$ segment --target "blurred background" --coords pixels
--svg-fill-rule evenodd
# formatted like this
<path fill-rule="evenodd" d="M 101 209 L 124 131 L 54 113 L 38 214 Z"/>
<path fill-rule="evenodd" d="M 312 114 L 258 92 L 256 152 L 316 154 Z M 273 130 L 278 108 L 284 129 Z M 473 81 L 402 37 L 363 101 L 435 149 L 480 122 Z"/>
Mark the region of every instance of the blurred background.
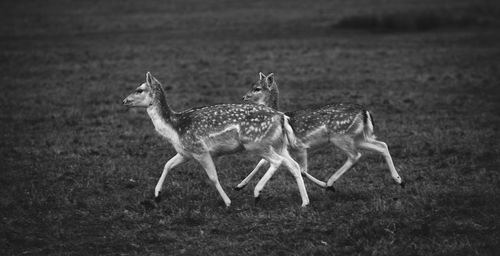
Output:
<path fill-rule="evenodd" d="M 476 255 L 495 254 L 499 247 L 499 151 L 500 5 L 497 1 L 446 0 L 442 1 L 385 0 L 325 1 L 137 1 L 5 0 L 0 3 L 0 130 L 0 254 L 231 254 L 322 255 L 343 254 L 422 255 L 435 254 Z M 157 135 L 145 110 L 131 110 L 121 106 L 122 99 L 144 80 L 146 71 L 151 71 L 167 89 L 169 104 L 178 111 L 197 106 L 237 102 L 258 78 L 258 72 L 274 73 L 281 93 L 282 110 L 296 110 L 308 105 L 335 102 L 352 102 L 365 105 L 374 115 L 376 135 L 388 144 L 398 170 L 409 186 L 403 190 L 393 184 L 382 158 L 372 154 L 365 154 L 359 164 L 336 183 L 337 193 L 328 193 L 307 182 L 311 206 L 300 210 L 299 195 L 294 181 L 286 171 L 279 171 L 266 187 L 260 205 L 253 204 L 252 191 L 257 179 L 243 191 L 230 191 L 258 162 L 258 158 L 243 154 L 222 157 L 216 163 L 221 182 L 234 204 L 227 210 L 197 163 L 188 163 L 171 171 L 164 185 L 164 199 L 159 204 L 152 199 L 153 189 L 166 161 L 175 154 L 174 149 Z M 333 148 L 327 147 L 310 154 L 309 167 L 313 175 L 324 180 L 343 164 L 345 156 Z"/>

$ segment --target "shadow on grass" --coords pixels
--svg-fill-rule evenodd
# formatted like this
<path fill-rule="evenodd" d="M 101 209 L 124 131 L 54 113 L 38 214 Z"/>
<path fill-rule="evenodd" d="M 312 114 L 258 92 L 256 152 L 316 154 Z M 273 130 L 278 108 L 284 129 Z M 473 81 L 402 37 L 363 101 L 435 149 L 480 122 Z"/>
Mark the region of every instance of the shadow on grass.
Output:
<path fill-rule="evenodd" d="M 458 9 L 441 9 L 431 10 L 409 11 L 404 11 L 385 13 L 364 14 L 351 16 L 343 18 L 337 23 L 333 25 L 334 28 L 367 30 L 372 31 L 391 31 L 414 32 L 426 31 L 434 29 L 445 28 L 483 27 L 499 26 L 500 8 L 486 5 L 475 5 L 468 8 Z"/>

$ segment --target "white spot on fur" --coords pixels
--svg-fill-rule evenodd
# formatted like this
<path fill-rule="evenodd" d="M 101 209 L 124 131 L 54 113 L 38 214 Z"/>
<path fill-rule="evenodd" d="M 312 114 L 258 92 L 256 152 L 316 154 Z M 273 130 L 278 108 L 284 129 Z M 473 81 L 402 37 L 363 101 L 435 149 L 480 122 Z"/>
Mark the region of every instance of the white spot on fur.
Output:
<path fill-rule="evenodd" d="M 227 127 L 221 131 L 209 134 L 208 136 L 211 137 L 215 137 L 223 134 L 226 133 L 231 130 L 237 130 L 239 134 L 240 128 L 238 125 L 231 125 Z"/>
<path fill-rule="evenodd" d="M 307 137 L 316 135 L 318 133 L 323 132 L 327 130 L 326 125 L 323 125 L 319 127 L 310 132 L 309 131 L 306 135 Z"/>

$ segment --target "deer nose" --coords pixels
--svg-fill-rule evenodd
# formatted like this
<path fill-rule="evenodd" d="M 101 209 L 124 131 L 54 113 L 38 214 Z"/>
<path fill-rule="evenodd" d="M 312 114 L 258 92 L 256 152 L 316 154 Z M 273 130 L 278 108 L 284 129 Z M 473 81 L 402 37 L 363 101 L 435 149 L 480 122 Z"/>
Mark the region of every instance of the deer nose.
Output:
<path fill-rule="evenodd" d="M 123 105 L 127 105 L 130 101 L 126 98 L 125 98 L 122 103 Z"/>

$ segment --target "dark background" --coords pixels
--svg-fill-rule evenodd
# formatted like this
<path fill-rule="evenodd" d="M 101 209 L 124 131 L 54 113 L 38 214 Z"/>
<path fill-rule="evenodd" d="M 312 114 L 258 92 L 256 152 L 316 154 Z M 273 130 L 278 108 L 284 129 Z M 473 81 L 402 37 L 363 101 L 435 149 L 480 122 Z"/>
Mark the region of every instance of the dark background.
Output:
<path fill-rule="evenodd" d="M 430 255 L 481 255 L 498 253 L 500 236 L 499 157 L 500 8 L 496 1 L 367 0 L 345 1 L 147 1 L 47 1 L 5 0 L 0 3 L 0 137 L 0 254 L 121 254 L 203 254 L 284 255 L 297 254 Z M 252 191 L 257 179 L 240 192 L 230 190 L 259 162 L 257 157 L 242 154 L 219 158 L 216 162 L 220 181 L 234 204 L 227 210 L 199 164 L 191 162 L 174 169 L 165 180 L 163 201 L 156 204 L 152 198 L 154 187 L 166 161 L 175 154 L 174 149 L 156 135 L 152 124 L 144 110 L 130 110 L 120 105 L 122 99 L 144 80 L 146 71 L 150 71 L 167 87 L 171 106 L 177 110 L 217 103 L 238 102 L 260 72 L 274 72 L 281 91 L 281 101 L 283 110 L 296 110 L 309 104 L 346 101 L 365 105 L 374 114 L 376 135 L 388 144 L 398 171 L 408 183 L 405 190 L 395 185 L 381 156 L 366 153 L 357 166 L 336 183 L 336 193 L 326 192 L 306 180 L 311 205 L 302 210 L 297 185 L 286 170 L 279 171 L 263 191 L 260 204 L 254 205 Z M 311 174 L 324 180 L 344 163 L 345 156 L 331 146 L 311 153 L 309 160 Z"/>

